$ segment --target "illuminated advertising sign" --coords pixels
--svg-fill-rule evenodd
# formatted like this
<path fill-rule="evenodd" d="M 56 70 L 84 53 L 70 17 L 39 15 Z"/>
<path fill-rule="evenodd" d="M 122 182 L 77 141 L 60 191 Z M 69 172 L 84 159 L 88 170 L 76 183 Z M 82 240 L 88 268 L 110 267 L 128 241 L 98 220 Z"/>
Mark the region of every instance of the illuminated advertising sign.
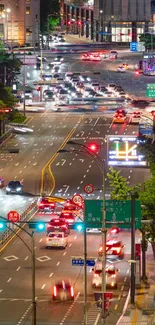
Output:
<path fill-rule="evenodd" d="M 138 152 L 138 141 L 137 137 L 133 136 L 108 136 L 107 140 L 108 146 L 108 165 L 113 166 L 132 166 L 143 167 L 147 166 L 147 162 L 145 159 L 144 155 Z"/>

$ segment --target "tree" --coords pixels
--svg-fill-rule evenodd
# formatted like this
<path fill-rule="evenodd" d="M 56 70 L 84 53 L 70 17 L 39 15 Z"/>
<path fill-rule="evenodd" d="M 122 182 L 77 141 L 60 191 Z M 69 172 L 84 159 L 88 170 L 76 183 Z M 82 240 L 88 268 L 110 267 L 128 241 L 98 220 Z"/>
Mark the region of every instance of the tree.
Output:
<path fill-rule="evenodd" d="M 139 142 L 138 147 L 138 151 L 144 155 L 149 164 L 151 173 L 152 175 L 155 174 L 155 142 L 151 141 L 153 140 L 149 138 L 147 138 L 144 136 L 140 139 L 143 140 Z"/>
<path fill-rule="evenodd" d="M 107 175 L 107 176 L 109 180 L 110 187 L 112 188 L 111 193 L 110 192 L 111 199 L 122 200 L 127 200 L 131 199 L 131 193 L 136 192 L 140 193 L 139 192 L 140 190 L 140 184 L 133 186 L 129 186 L 128 182 L 126 178 L 120 175 L 121 171 L 119 169 L 118 171 L 116 170 L 112 167 L 110 167 L 109 171 L 110 171 Z"/>
<path fill-rule="evenodd" d="M 7 53 L 4 47 L 4 45 L 2 41 L 0 41 L 0 82 L 4 84 L 2 85 L 12 86 L 13 81 L 16 73 L 19 72 L 20 72 L 20 68 L 22 63 L 13 53 Z"/>
<path fill-rule="evenodd" d="M 0 86 L 0 96 L 2 103 L 3 101 L 4 107 L 6 107 L 14 109 L 16 104 L 18 101 L 12 93 L 10 88 L 8 87 L 4 87 L 1 83 Z"/>
<path fill-rule="evenodd" d="M 48 20 L 49 27 L 49 31 L 54 31 L 55 30 L 57 25 L 58 25 L 59 21 L 59 18 L 55 18 L 51 16 L 50 16 Z"/>
<path fill-rule="evenodd" d="M 140 38 L 140 42 L 144 42 L 144 44 L 146 48 L 147 49 L 151 49 L 155 48 L 155 35 L 150 33 L 144 33 L 146 34 L 141 34 Z"/>

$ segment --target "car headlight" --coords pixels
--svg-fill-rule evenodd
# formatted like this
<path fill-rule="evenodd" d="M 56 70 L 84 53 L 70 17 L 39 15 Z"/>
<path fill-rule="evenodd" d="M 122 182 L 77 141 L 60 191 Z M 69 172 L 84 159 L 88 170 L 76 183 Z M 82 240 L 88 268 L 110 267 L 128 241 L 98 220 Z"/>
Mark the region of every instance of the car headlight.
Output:
<path fill-rule="evenodd" d="M 5 188 L 7 189 L 5 190 L 10 191 L 10 188 L 8 187 Z"/>
<path fill-rule="evenodd" d="M 15 190 L 19 192 L 20 190 L 21 192 L 21 189 L 23 188 L 19 187 Z"/>

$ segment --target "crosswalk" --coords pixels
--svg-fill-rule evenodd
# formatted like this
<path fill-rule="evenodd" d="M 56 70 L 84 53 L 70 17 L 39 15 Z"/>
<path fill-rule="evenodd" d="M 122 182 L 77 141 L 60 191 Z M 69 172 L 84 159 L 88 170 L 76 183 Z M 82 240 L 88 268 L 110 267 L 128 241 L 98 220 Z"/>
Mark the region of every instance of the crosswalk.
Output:
<path fill-rule="evenodd" d="M 100 317 L 100 314 L 98 309 L 96 305 L 93 305 L 93 307 L 92 305 L 88 311 L 87 316 L 87 325 L 97 325 L 99 321 Z M 84 325 L 84 321 L 83 319 L 82 325 Z"/>

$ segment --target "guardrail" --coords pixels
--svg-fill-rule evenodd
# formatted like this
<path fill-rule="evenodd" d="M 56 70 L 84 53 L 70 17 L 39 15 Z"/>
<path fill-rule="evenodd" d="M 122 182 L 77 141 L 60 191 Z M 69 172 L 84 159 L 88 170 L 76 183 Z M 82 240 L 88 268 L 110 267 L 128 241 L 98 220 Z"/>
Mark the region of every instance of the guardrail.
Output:
<path fill-rule="evenodd" d="M 0 137 L 0 145 L 3 144 L 4 141 L 12 134 L 11 129 L 9 130 L 4 134 L 1 136 Z"/>
<path fill-rule="evenodd" d="M 9 228 L 5 229 L 7 230 L 3 232 L 0 234 L 0 244 L 3 245 L 15 234 L 16 234 L 19 229 L 15 224 L 11 223 L 8 224 Z M 28 221 L 38 209 L 37 206 L 36 201 L 35 201 L 20 215 L 20 221 Z"/>

